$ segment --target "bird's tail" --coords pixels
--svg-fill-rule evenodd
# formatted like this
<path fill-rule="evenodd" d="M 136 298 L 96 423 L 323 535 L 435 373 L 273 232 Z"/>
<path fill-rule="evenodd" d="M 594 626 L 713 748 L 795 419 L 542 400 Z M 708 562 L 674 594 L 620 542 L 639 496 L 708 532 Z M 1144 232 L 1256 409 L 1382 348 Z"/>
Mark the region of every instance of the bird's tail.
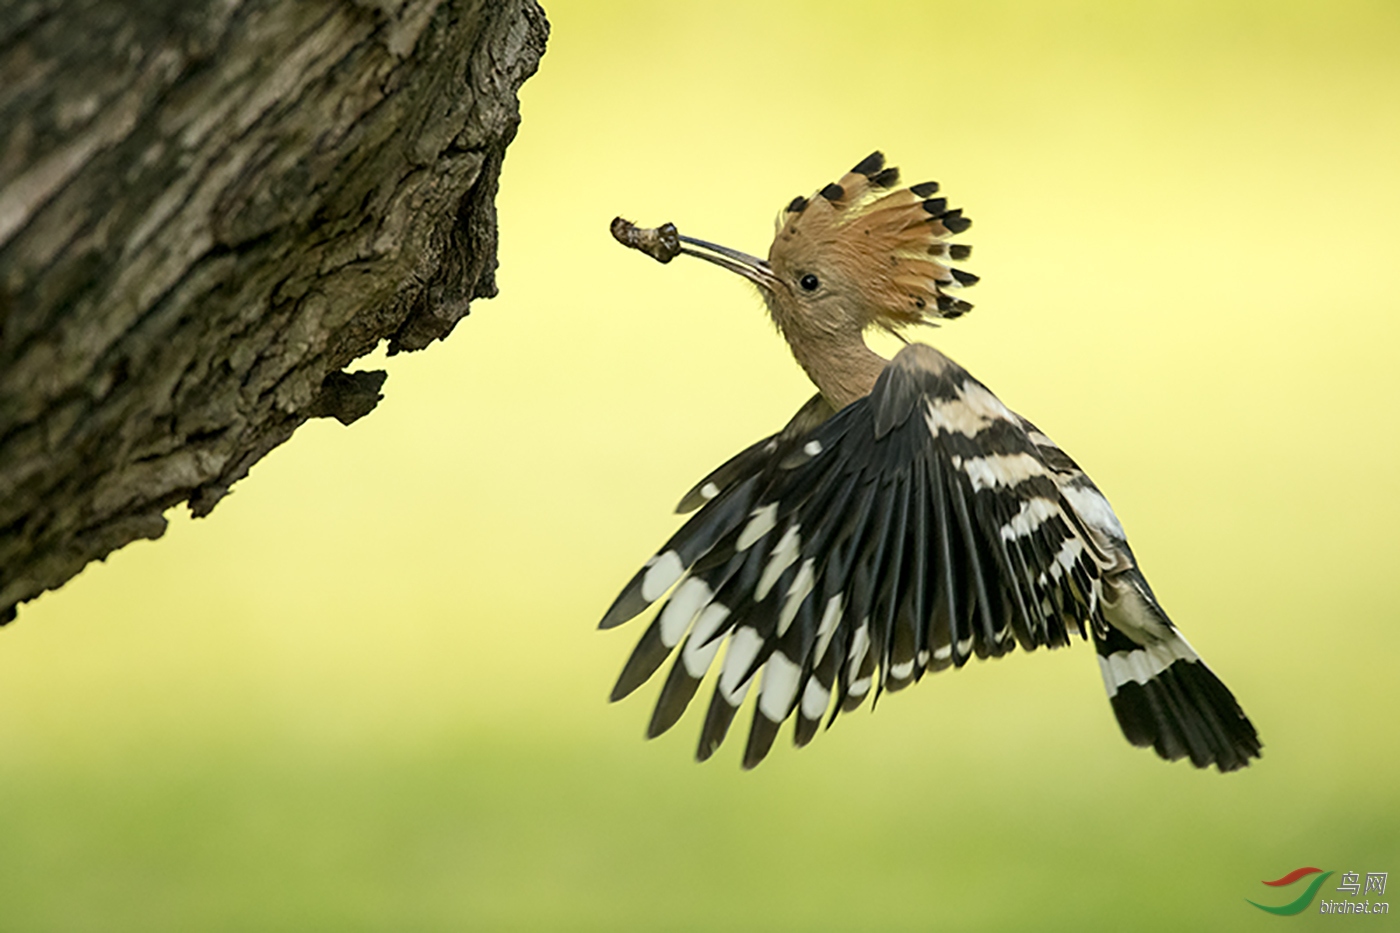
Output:
<path fill-rule="evenodd" d="M 1174 760 L 1188 757 L 1198 769 L 1214 764 L 1221 773 L 1248 766 L 1250 759 L 1260 757 L 1262 745 L 1254 727 L 1229 690 L 1209 668 L 1161 610 L 1139 574 L 1129 573 L 1106 585 L 1106 590 L 1115 590 L 1113 602 L 1105 600 L 1104 617 L 1108 624 L 1094 626 L 1094 641 L 1103 678 L 1116 718 L 1126 738 L 1135 746 L 1151 746 L 1163 759 Z"/>

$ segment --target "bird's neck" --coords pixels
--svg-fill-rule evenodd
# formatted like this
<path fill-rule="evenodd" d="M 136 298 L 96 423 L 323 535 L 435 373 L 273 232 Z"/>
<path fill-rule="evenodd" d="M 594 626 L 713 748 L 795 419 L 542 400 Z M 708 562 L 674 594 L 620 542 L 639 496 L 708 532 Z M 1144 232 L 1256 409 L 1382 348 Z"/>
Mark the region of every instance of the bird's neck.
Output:
<path fill-rule="evenodd" d="M 837 411 L 870 393 L 888 360 L 869 349 L 860 333 L 848 331 L 832 332 L 815 332 L 792 328 L 783 330 L 794 356 L 832 407 Z"/>

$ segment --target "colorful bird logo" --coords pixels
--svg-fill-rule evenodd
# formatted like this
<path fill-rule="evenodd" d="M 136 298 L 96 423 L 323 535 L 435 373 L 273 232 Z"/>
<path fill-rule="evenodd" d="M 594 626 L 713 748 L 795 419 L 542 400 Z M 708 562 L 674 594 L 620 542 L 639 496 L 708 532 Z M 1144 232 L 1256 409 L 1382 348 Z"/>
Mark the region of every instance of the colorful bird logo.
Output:
<path fill-rule="evenodd" d="M 1268 906 L 1247 899 L 1247 902 L 1260 909 L 1276 915 L 1289 916 L 1298 914 L 1309 907 L 1323 883 L 1334 872 L 1330 871 L 1325 872 L 1315 867 L 1300 867 L 1275 880 L 1261 882 L 1272 887 L 1280 887 L 1293 884 L 1305 876 L 1316 874 L 1306 889 L 1295 901 L 1279 906 Z"/>

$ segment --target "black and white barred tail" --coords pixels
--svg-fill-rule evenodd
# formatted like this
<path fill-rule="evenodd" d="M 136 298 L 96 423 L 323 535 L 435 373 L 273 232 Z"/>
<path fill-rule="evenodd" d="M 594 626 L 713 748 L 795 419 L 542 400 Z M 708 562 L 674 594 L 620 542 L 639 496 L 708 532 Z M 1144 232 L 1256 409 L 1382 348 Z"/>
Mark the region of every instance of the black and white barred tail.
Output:
<path fill-rule="evenodd" d="M 783 431 L 744 450 L 697 485 L 682 501 L 682 509 L 700 509 L 634 577 L 601 621 L 603 629 L 618 625 L 667 597 L 628 661 L 612 693 L 614 701 L 630 694 L 676 653 L 646 733 L 651 738 L 674 726 L 725 646 L 696 753 L 702 761 L 714 753 L 755 681 L 759 691 L 743 762 L 751 768 L 767 755 L 780 724 L 792 717 L 795 745 L 806 745 L 820 726 L 883 690 L 899 690 L 929 673 L 1013 650 L 1067 645 L 1072 632 L 1093 637 L 1114 711 L 1129 742 L 1153 746 L 1162 757 L 1233 771 L 1261 753 L 1257 734 L 1231 695 L 1168 621 L 1140 574 L 1108 501 L 1067 455 L 962 369 L 929 346 L 908 345 L 887 367 L 871 394 L 834 413 L 818 394 Z"/>
<path fill-rule="evenodd" d="M 1136 746 L 1151 747 L 1165 760 L 1189 758 L 1196 767 L 1216 766 L 1222 773 L 1247 766 L 1251 758 L 1261 756 L 1261 745 L 1254 728 L 1230 692 L 1162 612 L 1141 574 L 1135 568 L 1113 581 L 1114 599 L 1105 605 L 1105 615 L 1110 624 L 1094 628 L 1094 641 L 1100 668 L 1113 710 L 1125 737 Z M 1136 631 L 1143 643 L 1127 636 L 1126 631 Z"/>

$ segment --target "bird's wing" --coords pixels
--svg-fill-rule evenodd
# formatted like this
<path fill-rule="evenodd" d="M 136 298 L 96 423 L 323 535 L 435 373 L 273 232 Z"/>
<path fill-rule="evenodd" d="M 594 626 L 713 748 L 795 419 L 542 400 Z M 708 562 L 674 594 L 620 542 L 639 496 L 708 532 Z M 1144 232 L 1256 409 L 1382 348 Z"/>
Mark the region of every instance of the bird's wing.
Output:
<path fill-rule="evenodd" d="M 707 759 L 718 747 L 749 688 L 758 681 L 758 699 L 743 764 L 751 768 L 767 754 L 780 724 L 795 714 L 795 743 L 810 742 L 823 717 L 856 708 L 871 691 L 898 690 L 930 672 L 1013 650 L 1067 645 L 1070 631 L 1108 631 L 1103 612 L 1104 580 L 1132 570 L 1131 554 L 1102 529 L 1118 525 L 1093 510 L 1103 498 L 1054 444 L 1009 410 L 965 371 L 931 348 L 916 344 L 905 348 L 885 369 L 871 394 L 836 413 L 803 432 L 786 430 L 745 451 L 696 488 L 708 501 L 629 582 L 602 621 L 605 628 L 620 624 L 670 593 L 625 666 L 612 695 L 618 700 L 645 682 L 679 646 L 647 733 L 655 737 L 677 722 L 724 643 L 728 645 L 699 741 L 698 758 Z"/>
<path fill-rule="evenodd" d="M 825 397 L 818 393 L 806 402 L 781 431 L 752 445 L 731 458 L 700 481 L 683 498 L 675 510 L 679 513 L 689 513 L 714 498 L 736 482 L 763 471 L 769 464 L 786 462 L 790 457 L 797 456 L 808 435 L 834 414 L 834 410 Z"/>

